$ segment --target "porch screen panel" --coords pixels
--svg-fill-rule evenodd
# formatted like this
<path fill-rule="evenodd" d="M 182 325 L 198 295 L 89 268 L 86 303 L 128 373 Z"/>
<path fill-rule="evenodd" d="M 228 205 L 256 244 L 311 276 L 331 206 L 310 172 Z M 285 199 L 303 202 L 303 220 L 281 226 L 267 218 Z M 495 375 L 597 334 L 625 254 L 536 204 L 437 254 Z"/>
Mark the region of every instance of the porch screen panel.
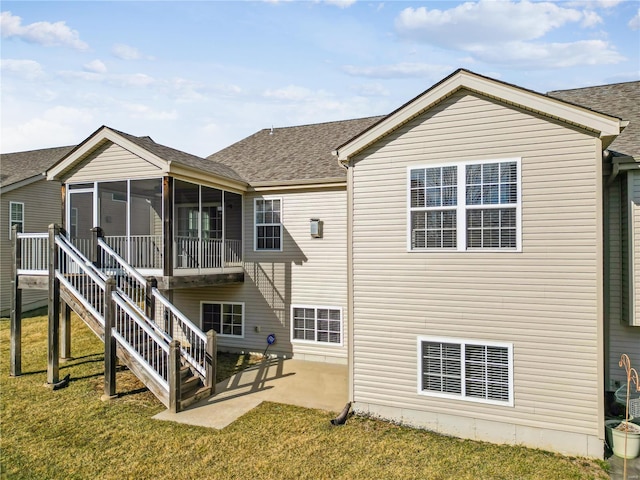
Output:
<path fill-rule="evenodd" d="M 201 222 L 201 233 L 200 252 L 201 260 L 200 264 L 202 268 L 219 268 L 222 263 L 222 246 L 223 230 L 222 207 L 222 191 L 217 189 L 201 186 L 201 208 L 200 212 Z"/>
<path fill-rule="evenodd" d="M 224 209 L 223 216 L 225 231 L 225 262 L 230 263 L 239 263 L 242 259 L 242 196 L 231 192 L 224 192 Z"/>
<path fill-rule="evenodd" d="M 127 226 L 128 194 L 126 181 L 120 181 L 116 182 L 102 182 L 98 183 L 98 198 L 99 224 L 103 231 L 107 243 L 123 258 L 128 259 Z"/>
<path fill-rule="evenodd" d="M 200 190 L 197 184 L 176 180 L 174 184 L 174 190 L 175 212 L 174 217 L 175 221 L 174 225 L 176 264 L 176 268 L 198 268 L 199 247 L 198 243 L 199 229 L 199 224 L 198 220 L 199 214 Z"/>
<path fill-rule="evenodd" d="M 130 181 L 130 227 L 131 261 L 136 268 L 162 268 L 162 254 L 163 250 L 162 237 L 162 179 L 134 180 Z"/>
<path fill-rule="evenodd" d="M 92 238 L 91 229 L 94 227 L 93 222 L 93 192 L 79 192 L 77 193 L 70 193 L 69 198 L 69 223 L 67 227 L 71 241 L 84 255 L 89 255 Z"/>

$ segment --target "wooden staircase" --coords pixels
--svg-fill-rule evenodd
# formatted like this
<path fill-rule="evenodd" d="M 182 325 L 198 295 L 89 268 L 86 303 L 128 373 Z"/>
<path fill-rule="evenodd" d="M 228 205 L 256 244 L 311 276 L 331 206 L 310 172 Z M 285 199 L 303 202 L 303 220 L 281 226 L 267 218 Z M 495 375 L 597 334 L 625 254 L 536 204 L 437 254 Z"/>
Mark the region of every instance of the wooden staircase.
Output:
<path fill-rule="evenodd" d="M 215 375 L 216 340 L 214 332 L 203 333 L 181 313 L 151 284 L 104 243 L 98 245 L 101 261 L 89 261 L 65 237 L 55 231 L 50 233 L 49 289 L 50 293 L 50 342 L 55 341 L 51 323 L 57 320 L 61 300 L 80 317 L 105 344 L 105 397 L 114 398 L 116 389 L 115 363 L 117 359 L 131 370 L 168 409 L 177 412 L 214 393 Z M 50 355 L 48 382 L 57 382 L 57 357 Z M 182 342 L 172 338 L 177 332 Z M 53 352 L 59 351 L 54 345 Z"/>

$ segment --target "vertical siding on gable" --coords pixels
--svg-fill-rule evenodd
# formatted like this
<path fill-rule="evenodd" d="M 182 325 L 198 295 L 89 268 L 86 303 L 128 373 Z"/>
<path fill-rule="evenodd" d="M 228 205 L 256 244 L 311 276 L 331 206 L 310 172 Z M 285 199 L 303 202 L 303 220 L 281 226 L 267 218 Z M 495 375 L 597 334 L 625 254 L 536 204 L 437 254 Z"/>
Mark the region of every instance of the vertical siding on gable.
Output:
<path fill-rule="evenodd" d="M 49 223 L 61 223 L 61 188 L 59 182 L 49 182 L 44 179 L 3 194 L 1 198 L 0 229 L 0 242 L 1 302 L 0 309 L 2 316 L 8 316 L 10 312 L 11 298 L 12 244 L 9 238 L 9 205 L 11 201 L 25 203 L 25 216 L 24 231 L 30 233 L 47 232 Z M 23 290 L 23 310 L 25 311 L 42 306 L 47 304 L 48 292 L 39 290 Z"/>
<path fill-rule="evenodd" d="M 600 187 L 596 138 L 541 117 L 461 91 L 367 149 L 355 159 L 353 195 L 354 343 L 354 400 L 363 405 L 445 414 L 455 411 L 457 415 L 594 436 L 598 436 L 598 341 L 599 251 L 600 233 L 598 196 L 594 194 Z M 407 252 L 407 167 L 468 160 L 499 159 L 521 157 L 522 183 L 522 252 Z M 417 395 L 416 336 L 427 335 L 513 342 L 515 407 L 499 407 Z"/>
<path fill-rule="evenodd" d="M 109 142 L 100 147 L 90 154 L 88 158 L 83 161 L 68 174 L 65 181 L 70 183 L 77 182 L 83 182 L 101 180 L 119 180 L 137 178 L 146 178 L 160 175 L 160 170 L 154 165 L 116 144 Z"/>
<path fill-rule="evenodd" d="M 244 203 L 244 256 L 245 284 L 174 291 L 174 301 L 193 319 L 200 323 L 200 301 L 216 301 L 245 302 L 245 338 L 219 337 L 218 344 L 222 349 L 230 348 L 256 352 L 261 352 L 267 347 L 266 338 L 269 333 L 276 333 L 277 343 L 269 348 L 269 352 L 278 353 L 298 358 L 331 362 L 345 363 L 347 355 L 346 240 L 346 188 L 338 188 L 245 194 Z M 341 307 L 343 314 L 343 346 L 291 343 L 290 317 L 292 304 Z M 255 198 L 282 198 L 282 215 L 284 227 L 282 252 L 254 252 L 253 211 Z M 323 221 L 323 238 L 311 238 L 309 230 L 309 221 L 313 217 Z"/>

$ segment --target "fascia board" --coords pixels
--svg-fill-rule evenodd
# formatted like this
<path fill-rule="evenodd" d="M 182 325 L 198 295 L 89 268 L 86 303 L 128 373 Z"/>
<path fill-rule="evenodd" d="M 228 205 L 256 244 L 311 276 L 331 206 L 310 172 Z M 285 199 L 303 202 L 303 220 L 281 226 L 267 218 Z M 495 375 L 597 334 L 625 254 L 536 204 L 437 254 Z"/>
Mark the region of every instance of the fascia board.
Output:
<path fill-rule="evenodd" d="M 169 162 L 167 173 L 171 175 L 175 178 L 181 180 L 198 183 L 216 188 L 222 187 L 231 191 L 235 191 L 240 193 L 248 191 L 248 186 L 245 182 L 237 181 L 225 178 L 212 173 L 207 172 L 203 170 L 187 167 L 187 166 Z"/>
<path fill-rule="evenodd" d="M 34 183 L 40 180 L 44 180 L 47 178 L 42 174 L 37 174 L 37 175 L 27 178 L 5 186 L 0 187 L 0 195 L 5 194 L 11 191 L 16 190 L 23 187 Z"/>
<path fill-rule="evenodd" d="M 586 129 L 598 132 L 601 137 L 617 136 L 627 123 L 617 118 L 595 112 L 579 106 L 570 104 L 541 94 L 472 74 L 471 72 L 462 71 L 436 85 L 370 129 L 335 151 L 340 162 L 347 162 L 349 158 L 408 121 L 427 110 L 432 106 L 461 89 L 467 89 L 482 95 L 494 98 L 504 102 L 579 126 Z"/>

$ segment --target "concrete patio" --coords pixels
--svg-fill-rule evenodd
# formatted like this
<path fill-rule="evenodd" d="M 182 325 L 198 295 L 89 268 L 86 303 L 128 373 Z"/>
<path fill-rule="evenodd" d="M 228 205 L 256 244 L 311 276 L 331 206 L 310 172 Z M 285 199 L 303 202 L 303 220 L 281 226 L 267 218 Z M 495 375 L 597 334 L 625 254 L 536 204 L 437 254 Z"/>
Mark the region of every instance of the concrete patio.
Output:
<path fill-rule="evenodd" d="M 348 366 L 289 359 L 275 358 L 264 360 L 258 364 L 242 371 L 216 385 L 216 394 L 176 414 L 166 411 L 160 413 L 152 418 L 213 428 L 222 429 L 264 401 L 268 401 L 336 412 L 340 412 L 348 401 L 347 384 Z"/>

